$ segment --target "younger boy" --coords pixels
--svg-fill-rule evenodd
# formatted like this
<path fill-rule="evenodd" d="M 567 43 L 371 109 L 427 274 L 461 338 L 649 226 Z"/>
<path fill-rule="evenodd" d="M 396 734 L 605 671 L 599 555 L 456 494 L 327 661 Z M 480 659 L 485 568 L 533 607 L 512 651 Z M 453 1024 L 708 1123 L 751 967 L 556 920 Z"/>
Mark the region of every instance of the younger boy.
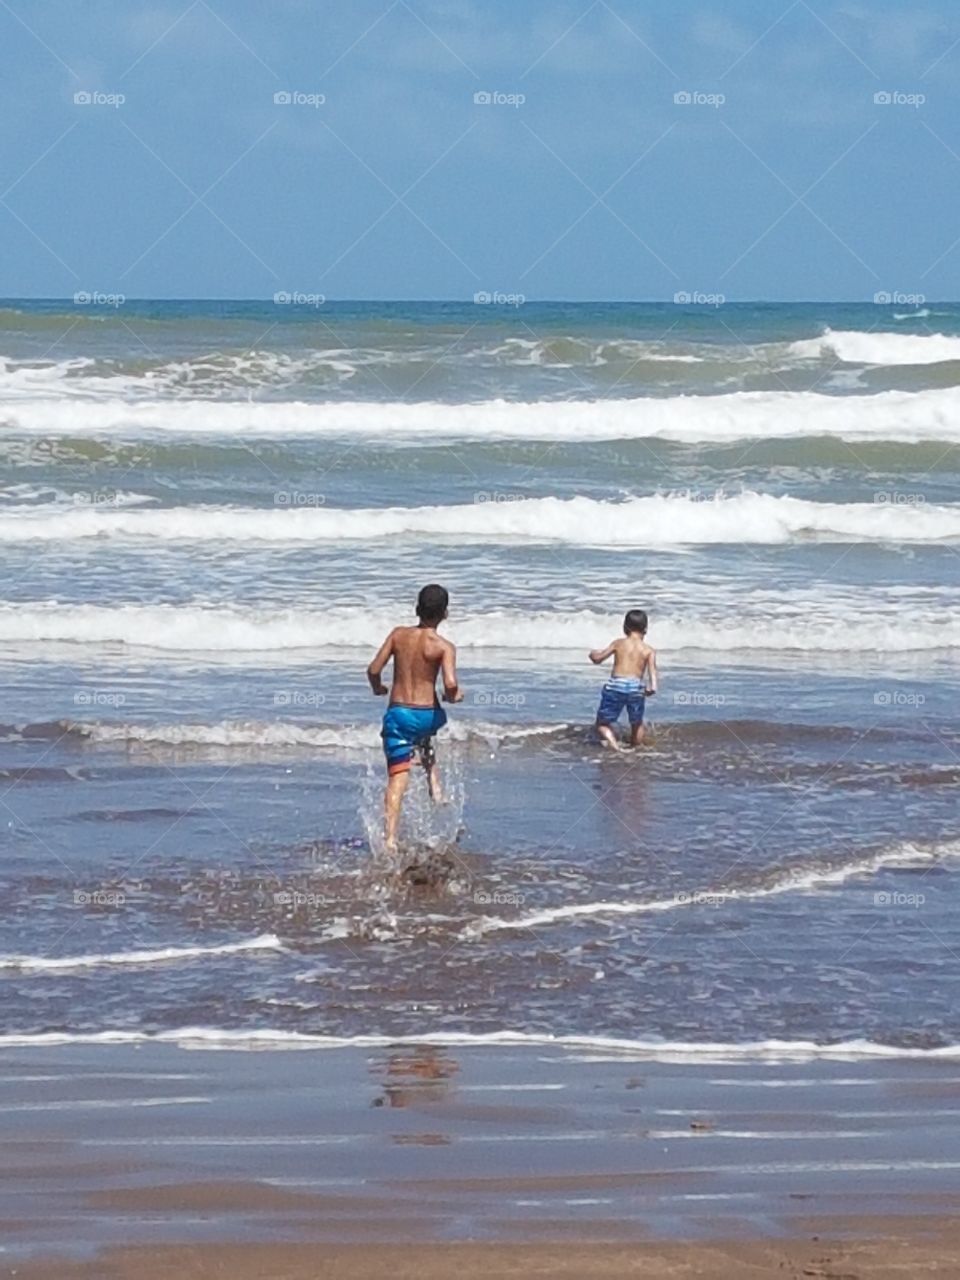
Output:
<path fill-rule="evenodd" d="M 597 731 L 606 746 L 620 751 L 620 744 L 612 728 L 626 706 L 631 727 L 630 744 L 634 748 L 642 742 L 644 734 L 643 723 L 646 697 L 657 694 L 657 671 L 655 651 L 644 641 L 649 621 L 644 610 L 630 610 L 625 616 L 623 625 L 624 637 L 615 639 L 604 649 L 590 651 L 589 658 L 593 664 L 601 664 L 612 655 L 614 659 L 612 675 L 603 687 L 596 720 Z"/>
<path fill-rule="evenodd" d="M 442 587 L 431 583 L 420 591 L 416 607 L 419 623 L 415 626 L 393 628 L 366 671 L 373 694 L 380 696 L 390 694 L 390 704 L 383 719 L 381 735 L 388 768 L 388 780 L 385 796 L 385 848 L 391 852 L 396 852 L 398 827 L 403 797 L 407 787 L 413 755 L 416 751 L 426 772 L 431 798 L 438 803 L 442 800 L 433 751 L 432 737 L 448 719 L 437 698 L 436 685 L 438 674 L 442 675 L 444 701 L 461 702 L 464 696 L 458 685 L 455 646 L 437 633 L 437 626 L 447 618 L 449 593 Z M 380 676 L 391 657 L 394 663 L 392 687 L 388 690 Z"/>

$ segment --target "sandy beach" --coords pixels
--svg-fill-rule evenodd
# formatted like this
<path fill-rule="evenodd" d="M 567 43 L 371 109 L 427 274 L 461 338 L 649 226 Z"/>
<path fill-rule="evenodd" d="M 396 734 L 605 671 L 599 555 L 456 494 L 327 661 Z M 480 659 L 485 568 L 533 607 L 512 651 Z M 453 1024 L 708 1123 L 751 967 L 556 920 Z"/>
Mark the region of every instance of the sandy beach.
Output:
<path fill-rule="evenodd" d="M 487 1280 L 491 1277 L 582 1277 L 601 1280 L 632 1276 L 661 1280 L 708 1276 L 713 1280 L 820 1277 L 836 1280 L 899 1280 L 919 1276 L 955 1276 L 960 1273 L 960 1234 L 952 1221 L 919 1224 L 908 1219 L 901 1223 L 863 1221 L 855 1224 L 869 1239 L 836 1240 L 814 1234 L 808 1240 L 746 1243 L 725 1241 L 700 1245 L 649 1244 L 621 1246 L 607 1244 L 429 1245 L 318 1246 L 284 1245 L 170 1247 L 114 1251 L 90 1264 L 43 1263 L 1 1272 L 19 1280 L 184 1280 L 328 1280 L 363 1280 L 387 1274 L 400 1280 L 444 1280 L 454 1274 L 466 1280 Z"/>
<path fill-rule="evenodd" d="M 0 1209 L 5 1244 L 0 1274 L 22 1280 L 208 1277 L 266 1280 L 380 1275 L 897 1276 L 960 1273 L 960 1235 L 949 1220 L 960 1203 L 960 1161 L 956 1157 L 960 1063 L 899 1060 L 714 1061 L 697 1063 L 555 1045 L 398 1044 L 387 1049 L 215 1050 L 194 1047 L 186 1035 L 181 1043 L 64 1045 L 4 1050 L 0 1059 L 3 1149 Z"/>

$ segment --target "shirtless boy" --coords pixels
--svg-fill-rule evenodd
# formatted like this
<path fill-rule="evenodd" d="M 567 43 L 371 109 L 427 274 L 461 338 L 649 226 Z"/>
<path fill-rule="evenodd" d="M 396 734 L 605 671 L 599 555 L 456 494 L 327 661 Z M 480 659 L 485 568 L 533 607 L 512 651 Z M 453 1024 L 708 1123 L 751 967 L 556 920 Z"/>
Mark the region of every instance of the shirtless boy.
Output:
<path fill-rule="evenodd" d="M 657 668 L 655 651 L 645 641 L 648 624 L 647 614 L 641 610 L 631 610 L 625 616 L 623 625 L 624 637 L 613 640 L 605 649 L 591 651 L 588 658 L 597 666 L 613 655 L 614 665 L 610 679 L 603 686 L 596 719 L 597 731 L 606 746 L 620 751 L 620 743 L 612 728 L 626 706 L 631 729 L 630 744 L 634 748 L 642 742 L 644 734 L 643 723 L 646 697 L 657 694 Z"/>
<path fill-rule="evenodd" d="M 385 848 L 394 853 L 397 847 L 397 830 L 413 757 L 416 751 L 425 770 L 432 799 L 439 804 L 442 797 L 433 752 L 432 736 L 446 723 L 447 717 L 437 698 L 436 683 L 438 675 L 442 676 L 444 701 L 453 703 L 463 701 L 456 670 L 456 652 L 453 644 L 439 635 L 437 628 L 447 617 L 449 593 L 439 585 L 427 585 L 420 591 L 416 608 L 419 625 L 395 627 L 388 635 L 366 671 L 373 694 L 380 696 L 390 695 L 390 704 L 383 719 L 381 735 L 387 762 L 388 780 L 385 796 Z M 392 657 L 394 663 L 392 688 L 388 689 L 380 676 Z"/>

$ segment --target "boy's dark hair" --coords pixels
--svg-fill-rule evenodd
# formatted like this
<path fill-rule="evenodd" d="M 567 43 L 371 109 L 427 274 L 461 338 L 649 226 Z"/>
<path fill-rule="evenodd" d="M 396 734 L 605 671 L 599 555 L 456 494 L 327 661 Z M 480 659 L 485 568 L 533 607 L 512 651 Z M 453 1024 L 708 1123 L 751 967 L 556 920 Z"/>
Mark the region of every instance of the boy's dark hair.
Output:
<path fill-rule="evenodd" d="M 634 632 L 638 632 L 642 635 L 646 634 L 648 626 L 648 617 L 646 612 L 642 610 L 636 609 L 627 612 L 624 619 L 623 628 L 625 634 L 628 635 Z"/>
<path fill-rule="evenodd" d="M 449 596 L 446 589 L 436 584 L 431 584 L 423 587 L 419 593 L 416 608 L 417 615 L 422 622 L 435 623 L 443 620 L 447 611 L 449 600 Z"/>

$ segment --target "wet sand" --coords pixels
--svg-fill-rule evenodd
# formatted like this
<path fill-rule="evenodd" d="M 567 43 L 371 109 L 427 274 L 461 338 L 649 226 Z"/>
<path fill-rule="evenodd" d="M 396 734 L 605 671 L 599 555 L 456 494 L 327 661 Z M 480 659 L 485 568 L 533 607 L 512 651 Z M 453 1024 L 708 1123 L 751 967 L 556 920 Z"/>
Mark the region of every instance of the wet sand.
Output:
<path fill-rule="evenodd" d="M 622 1245 L 540 1244 L 319 1246 L 315 1245 L 193 1246 L 117 1250 L 86 1264 L 40 1263 L 17 1269 L 0 1269 L 0 1275 L 25 1280 L 225 1280 L 366 1280 L 385 1275 L 397 1280 L 491 1280 L 496 1277 L 578 1277 L 614 1280 L 630 1276 L 670 1280 L 700 1276 L 716 1280 L 772 1277 L 782 1280 L 813 1276 L 831 1280 L 907 1280 L 926 1275 L 948 1277 L 960 1276 L 960 1230 L 950 1221 L 922 1224 L 906 1219 L 898 1223 L 867 1220 L 857 1224 L 864 1236 L 846 1242 L 821 1238 L 797 1241 Z"/>
<path fill-rule="evenodd" d="M 161 1280 L 176 1277 L 294 1280 L 307 1276 L 676 1275 L 879 1276 L 960 1275 L 960 1235 L 948 1220 L 960 1207 L 960 1064 L 944 1061 L 670 1062 L 551 1046 L 483 1047 L 408 1045 L 387 1049 L 247 1051 L 76 1044 L 0 1051 L 0 1277 Z"/>

